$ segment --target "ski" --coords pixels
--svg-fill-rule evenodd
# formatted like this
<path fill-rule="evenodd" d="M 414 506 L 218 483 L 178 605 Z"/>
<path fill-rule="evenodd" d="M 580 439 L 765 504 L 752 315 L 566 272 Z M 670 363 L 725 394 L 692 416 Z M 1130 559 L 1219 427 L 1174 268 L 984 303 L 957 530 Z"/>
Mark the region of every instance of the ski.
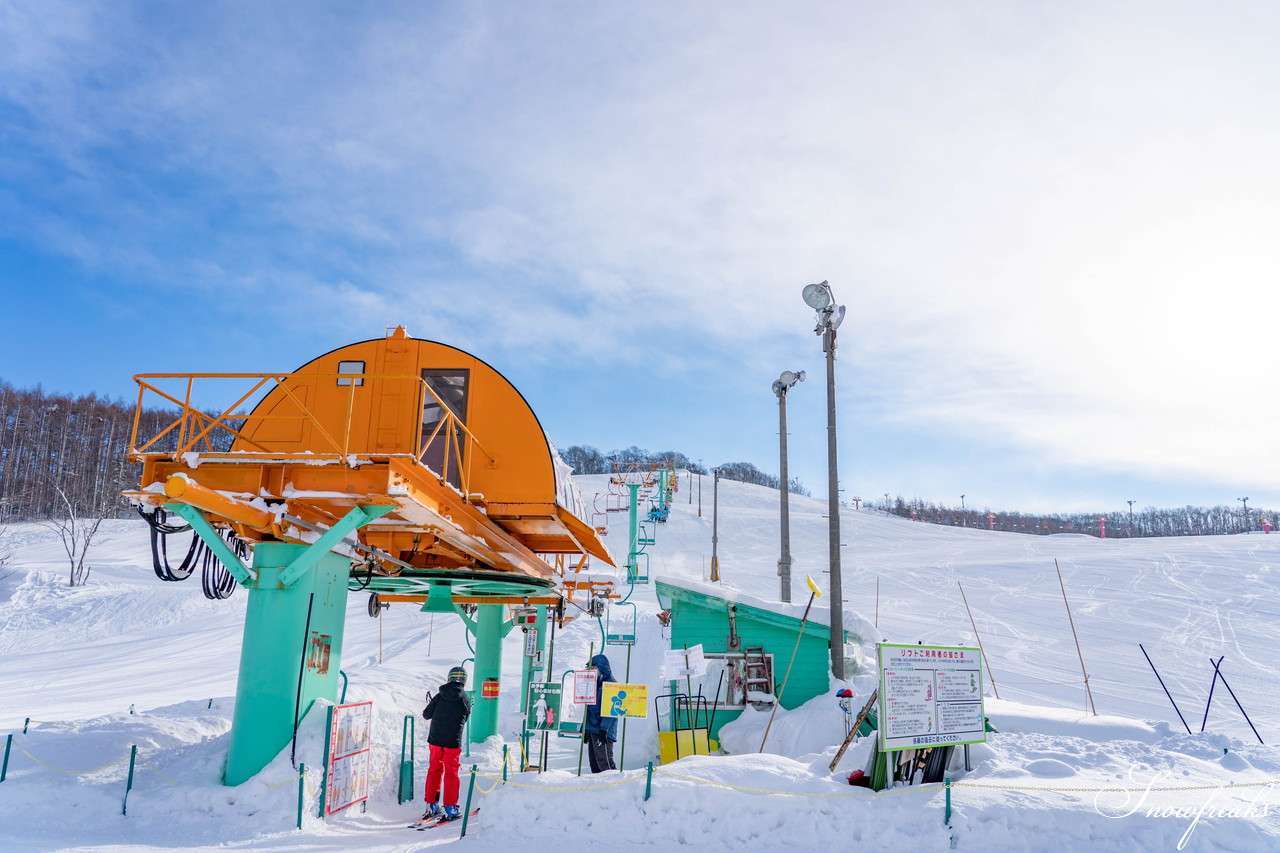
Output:
<path fill-rule="evenodd" d="M 417 826 L 418 831 L 423 831 L 454 823 L 464 817 L 460 814 L 457 818 L 449 819 L 440 819 L 432 822 L 428 822 L 422 825 Z M 475 816 L 480 810 L 480 808 L 475 808 L 467 814 L 468 817 Z"/>
<path fill-rule="evenodd" d="M 412 823 L 407 825 L 407 828 L 416 829 L 423 828 L 434 823 L 439 820 L 439 816 L 435 815 L 428 817 L 423 817 Z"/>

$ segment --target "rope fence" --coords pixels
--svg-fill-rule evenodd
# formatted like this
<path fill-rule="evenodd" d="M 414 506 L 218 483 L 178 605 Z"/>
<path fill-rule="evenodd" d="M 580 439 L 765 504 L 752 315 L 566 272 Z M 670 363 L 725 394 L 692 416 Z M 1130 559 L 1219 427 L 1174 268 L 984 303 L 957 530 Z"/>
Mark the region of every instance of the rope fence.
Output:
<path fill-rule="evenodd" d="M 1280 788 L 1280 779 L 1222 784 L 1131 787 L 1121 785 L 1090 787 L 1083 786 L 1023 785 L 998 782 L 956 781 L 949 778 L 941 783 L 899 786 L 879 791 L 864 790 L 833 792 L 782 790 L 739 785 L 683 774 L 649 764 L 646 771 L 608 781 L 588 784 L 556 785 L 517 781 L 509 774 L 509 754 L 504 750 L 500 777 L 479 772 L 478 765 L 472 765 L 468 802 L 475 791 L 488 796 L 504 786 L 556 793 L 575 793 L 613 788 L 645 781 L 645 800 L 650 799 L 654 777 L 666 777 L 688 783 L 750 794 L 801 798 L 844 799 L 892 796 L 906 794 L 945 794 L 945 822 L 949 825 L 951 814 L 951 793 L 953 789 L 970 789 L 1050 794 L 1122 794 L 1199 792 L 1228 789 Z M 143 765 L 173 787 L 180 787 L 179 783 L 166 775 L 139 754 L 135 744 L 128 754 L 101 766 L 83 770 L 70 770 L 55 766 L 32 754 L 10 734 L 4 744 L 4 764 L 0 774 L 0 782 L 4 781 L 9 761 L 9 750 L 13 746 L 36 765 L 60 773 L 71 775 L 86 775 L 98 773 L 128 762 L 128 775 L 122 814 L 127 814 L 128 795 L 133 785 L 135 762 L 140 760 Z M 302 827 L 303 797 L 318 798 L 322 792 L 312 789 L 305 763 L 296 775 L 275 783 L 260 783 L 268 790 L 296 784 L 299 790 L 298 827 Z M 389 759 L 384 761 L 379 774 L 370 780 L 371 785 L 384 779 L 393 762 Z M 390 745 L 374 743 L 369 748 L 391 753 L 395 752 Z M 28 721 L 76 727 L 78 723 Z M 477 783 L 478 778 L 490 783 L 487 788 Z"/>

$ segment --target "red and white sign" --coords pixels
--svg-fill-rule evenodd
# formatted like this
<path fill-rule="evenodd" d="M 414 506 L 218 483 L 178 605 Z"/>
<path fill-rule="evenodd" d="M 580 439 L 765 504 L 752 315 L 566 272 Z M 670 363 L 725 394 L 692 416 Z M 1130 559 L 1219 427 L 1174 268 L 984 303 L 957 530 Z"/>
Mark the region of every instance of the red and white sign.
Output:
<path fill-rule="evenodd" d="M 369 767 L 372 715 L 372 702 L 334 706 L 331 714 L 327 762 L 325 812 L 327 816 L 368 798 Z"/>
<path fill-rule="evenodd" d="M 573 672 L 573 704 L 586 705 L 594 704 L 596 699 L 597 679 L 597 670 L 581 670 Z"/>
<path fill-rule="evenodd" d="M 499 695 L 500 682 L 496 679 L 487 679 L 482 682 L 481 689 L 481 699 L 497 699 Z"/>

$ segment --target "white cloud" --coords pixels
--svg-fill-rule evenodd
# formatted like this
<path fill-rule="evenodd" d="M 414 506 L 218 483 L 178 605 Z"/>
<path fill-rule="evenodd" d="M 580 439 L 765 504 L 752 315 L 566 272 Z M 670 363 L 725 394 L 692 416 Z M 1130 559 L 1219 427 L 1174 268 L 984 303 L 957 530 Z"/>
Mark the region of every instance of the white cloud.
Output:
<path fill-rule="evenodd" d="M 34 115 L 31 137 L 48 143 L 51 158 L 128 195 L 136 208 L 71 223 L 77 253 L 145 267 L 170 263 L 246 280 L 281 280 L 379 326 L 384 312 L 537 360 L 563 352 L 679 372 L 683 341 L 706 340 L 739 370 L 767 372 L 808 327 L 798 287 L 826 277 L 851 311 L 842 333 L 843 369 L 868 392 L 882 421 L 982 438 L 1085 465 L 1237 478 L 1280 475 L 1238 436 L 1268 430 L 1278 411 L 1262 387 L 1277 353 L 1267 321 L 1277 261 L 1268 239 L 1280 224 L 1280 171 L 1272 154 L 1280 130 L 1271 51 L 1260 34 L 1276 23 L 1267 7 L 1164 4 L 958 7 L 953 4 L 738 3 L 627 7 L 404 4 L 374 19 L 340 5 L 302 17 L 249 4 L 158 24 L 143 14 L 105 17 L 84 6 L 56 32 L 19 13 L 24 48 L 9 62 L 5 97 Z M 195 220 L 195 233 L 215 236 L 175 260 L 163 222 Z M 61 197 L 86 206 L 97 194 L 70 185 Z M 191 180 L 200 187 L 196 199 L 167 184 Z M 643 323 L 663 344 L 624 332 Z M 238 206 L 217 222 L 210 209 Z"/>

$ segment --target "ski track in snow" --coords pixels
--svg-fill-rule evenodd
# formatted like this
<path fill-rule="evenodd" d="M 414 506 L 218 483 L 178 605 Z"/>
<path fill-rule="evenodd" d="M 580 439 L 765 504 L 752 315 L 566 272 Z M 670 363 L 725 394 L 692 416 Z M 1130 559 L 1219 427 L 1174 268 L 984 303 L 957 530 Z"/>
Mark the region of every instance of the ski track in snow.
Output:
<path fill-rule="evenodd" d="M 471 821 L 465 845 L 479 851 L 588 845 L 599 851 L 693 847 L 734 851 L 784 843 L 799 850 L 884 849 L 1003 851 L 1136 851 L 1176 849 L 1192 819 L 1147 813 L 1150 805 L 1195 810 L 1206 802 L 1240 805 L 1259 794 L 1269 813 L 1201 819 L 1182 849 L 1272 851 L 1280 847 L 1280 792 L 1257 787 L 1215 793 L 1216 786 L 1280 780 L 1280 759 L 1257 739 L 1219 682 L 1204 735 L 1199 732 L 1215 659 L 1265 740 L 1280 738 L 1280 605 L 1274 592 L 1280 537 L 1248 536 L 1135 540 L 1029 535 L 942 527 L 844 508 L 841 558 L 847 611 L 879 624 L 861 652 L 870 664 L 851 683 L 863 699 L 874 685 L 874 641 L 977 644 L 956 582 L 963 584 L 1001 700 L 988 688 L 988 715 L 1001 732 L 972 750 L 975 769 L 950 768 L 957 781 L 999 786 L 955 788 L 952 826 L 943 826 L 940 790 L 860 796 L 842 778 L 868 760 L 869 742 L 854 744 L 834 774 L 826 770 L 842 733 L 840 712 L 830 694 L 775 717 L 765 754 L 756 754 L 768 714 L 748 712 L 722 735 L 731 755 L 687 758 L 654 774 L 652 798 L 644 801 L 644 764 L 657 752 L 654 720 L 629 720 L 623 773 L 579 779 L 577 740 L 550 738 L 550 773 L 513 775 L 515 784 L 476 796 L 485 810 Z M 459 830 L 406 831 L 421 803 L 395 803 L 401 730 L 453 666 L 471 656 L 460 620 L 394 604 L 378 621 L 367 617 L 365 594 L 351 594 L 342 663 L 351 681 L 347 701 L 373 701 L 376 715 L 369 810 L 350 809 L 324 822 L 313 816 L 323 741 L 321 707 L 302 723 L 296 753 L 310 767 L 304 829 L 296 832 L 297 778 L 287 749 L 256 778 L 234 789 L 221 786 L 247 596 L 209 603 L 197 581 L 165 584 L 152 573 L 144 523 L 107 521 L 87 587 L 69 589 L 62 545 L 50 529 L 29 523 L 8 528 L 12 575 L 0 581 L 0 720 L 16 744 L 0 792 L 0 849 L 20 851 L 132 851 L 240 849 L 265 851 L 418 850 L 458 844 Z M 721 480 L 718 553 L 724 587 L 771 602 L 778 599 L 778 492 Z M 650 575 L 704 581 L 711 556 L 712 489 L 703 483 L 702 518 L 682 476 L 668 524 L 652 526 Z M 804 605 L 806 573 L 827 588 L 826 502 L 792 496 L 793 602 Z M 500 739 L 472 746 L 464 764 L 498 776 L 504 742 L 518 753 L 520 644 L 511 637 L 504 658 Z M 631 679 L 665 693 L 660 673 L 666 638 L 651 584 L 636 587 L 639 642 L 630 655 Z M 554 674 L 583 664 L 601 648 L 602 626 L 570 607 L 578 618 L 556 632 Z M 1116 786 L 1140 787 L 1158 777 L 1163 786 L 1208 786 L 1205 791 L 1160 793 L 1130 816 Z M 1080 665 L 1054 567 L 1058 559 L 1100 717 L 1087 716 Z M 610 513 L 608 543 L 620 563 L 626 553 L 626 513 Z M 1193 731 L 1187 735 L 1137 645 L 1143 643 Z M 131 743 L 142 757 L 123 817 L 124 764 Z M 606 476 L 577 477 L 587 501 L 608 489 Z M 418 798 L 427 759 L 423 724 L 415 756 Z M 627 650 L 608 646 L 615 674 L 625 677 Z M 826 795 L 821 797 L 754 793 L 719 786 Z M 623 576 L 597 560 L 587 571 Z"/>

